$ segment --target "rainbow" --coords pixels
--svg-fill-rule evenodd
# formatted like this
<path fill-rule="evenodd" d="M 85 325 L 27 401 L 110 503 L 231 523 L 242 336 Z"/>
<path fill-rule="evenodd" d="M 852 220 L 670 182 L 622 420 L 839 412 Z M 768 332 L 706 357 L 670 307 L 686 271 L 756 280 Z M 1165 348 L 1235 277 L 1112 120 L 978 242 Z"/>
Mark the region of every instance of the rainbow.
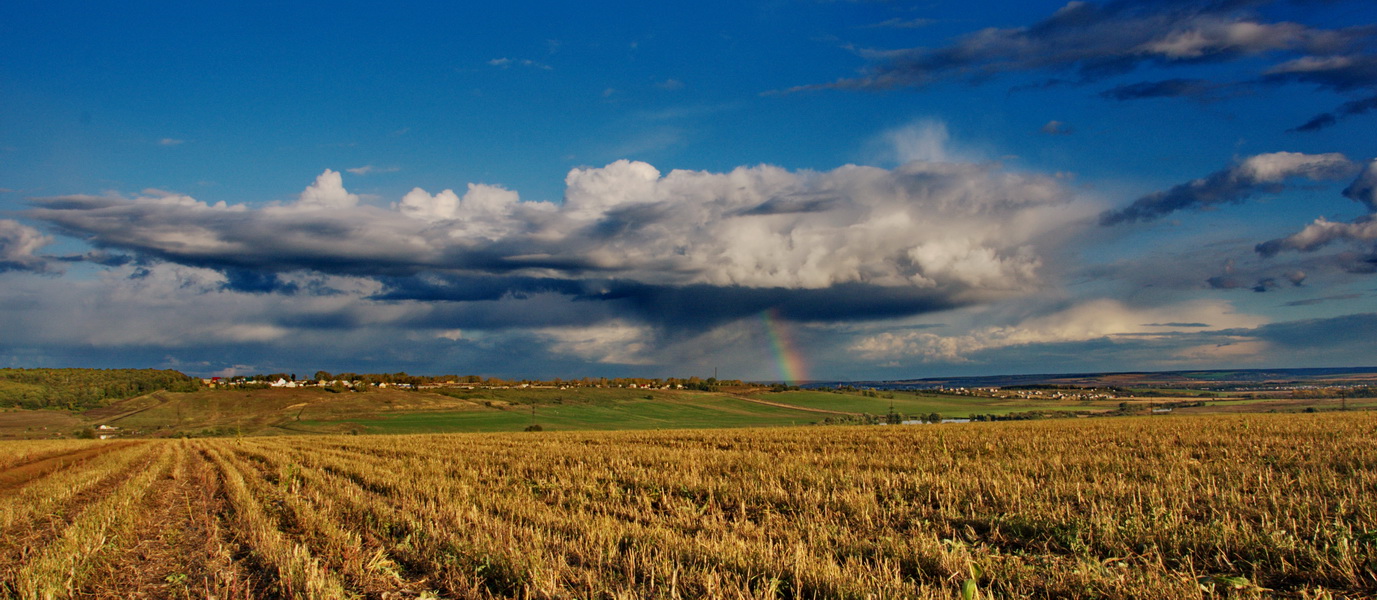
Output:
<path fill-rule="evenodd" d="M 792 340 L 788 330 L 779 319 L 778 309 L 771 308 L 762 312 L 762 320 L 776 358 L 781 379 L 788 385 L 795 385 L 801 381 L 807 381 L 807 367 L 803 357 Z"/>

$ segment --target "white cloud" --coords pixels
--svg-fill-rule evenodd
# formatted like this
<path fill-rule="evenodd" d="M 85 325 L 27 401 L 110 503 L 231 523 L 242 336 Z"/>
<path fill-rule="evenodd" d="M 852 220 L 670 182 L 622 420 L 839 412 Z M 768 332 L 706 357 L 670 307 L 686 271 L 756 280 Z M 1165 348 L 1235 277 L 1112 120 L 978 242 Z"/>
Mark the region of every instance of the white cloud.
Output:
<path fill-rule="evenodd" d="M 533 211 L 551 212 L 556 208 L 551 203 L 521 203 L 517 193 L 498 186 L 479 184 L 470 184 L 462 199 L 452 190 L 446 189 L 432 196 L 421 188 L 415 188 L 404 196 L 396 206 L 400 213 L 409 217 L 433 222 L 454 221 L 462 222 L 462 226 L 450 230 L 455 237 L 470 239 L 475 238 L 498 240 L 521 226 L 518 221 L 523 214 Z"/>
<path fill-rule="evenodd" d="M 944 121 L 924 119 L 885 133 L 884 137 L 898 162 L 905 163 L 917 161 L 928 162 L 947 162 L 953 158 L 949 155 L 950 134 Z"/>
<path fill-rule="evenodd" d="M 174 146 L 182 144 L 186 141 L 184 140 L 172 138 L 161 138 L 158 143 L 163 146 Z"/>
<path fill-rule="evenodd" d="M 10 270 L 44 272 L 52 268 L 50 259 L 35 254 L 39 249 L 51 243 L 53 239 L 32 228 L 12 220 L 0 219 L 0 272 Z"/>
<path fill-rule="evenodd" d="M 600 363 L 636 365 L 651 364 L 648 353 L 656 339 L 654 330 L 624 322 L 612 322 L 595 326 L 542 329 L 536 332 L 548 341 L 553 352 L 570 355 Z"/>
<path fill-rule="evenodd" d="M 389 173 L 396 172 L 400 170 L 398 167 L 377 167 L 370 164 L 359 167 L 345 169 L 345 171 L 355 175 L 361 176 L 378 173 Z"/>
<path fill-rule="evenodd" d="M 1305 177 L 1312 180 L 1326 180 L 1352 175 L 1355 165 L 1340 153 L 1310 154 L 1291 152 L 1277 152 L 1252 156 L 1244 160 L 1232 173 L 1235 178 L 1248 184 L 1278 182 L 1291 177 Z"/>
<path fill-rule="evenodd" d="M 1271 24 L 1208 18 L 1191 22 L 1185 27 L 1173 30 L 1160 37 L 1140 46 L 1140 51 L 1146 54 L 1157 54 L 1172 60 L 1192 59 L 1228 52 L 1238 52 L 1252 54 L 1294 47 L 1319 33 L 1295 23 L 1281 23 Z"/>
<path fill-rule="evenodd" d="M 1116 300 L 1101 299 L 1084 302 L 1062 310 L 1025 319 L 1015 324 L 980 327 L 961 335 L 944 335 L 926 330 L 890 331 L 864 337 L 852 343 L 851 349 L 864 358 L 879 361 L 914 356 L 924 361 L 959 362 L 970 360 L 972 355 L 983 351 L 1010 347 L 1085 341 L 1106 338 L 1156 336 L 1257 326 L 1266 322 L 1264 318 L 1235 312 L 1229 303 L 1205 300 L 1148 308 L 1132 307 Z"/>
<path fill-rule="evenodd" d="M 1283 250 L 1293 250 L 1305 252 L 1314 251 L 1337 241 L 1347 240 L 1365 242 L 1377 240 L 1377 219 L 1367 216 L 1350 223 L 1336 222 L 1320 217 L 1300 231 L 1287 237 L 1260 244 L 1257 249 L 1265 256 L 1271 256 Z"/>
<path fill-rule="evenodd" d="M 296 206 L 304 208 L 343 209 L 353 207 L 359 203 L 359 196 L 347 192 L 343 185 L 340 173 L 326 168 L 300 195 Z"/>

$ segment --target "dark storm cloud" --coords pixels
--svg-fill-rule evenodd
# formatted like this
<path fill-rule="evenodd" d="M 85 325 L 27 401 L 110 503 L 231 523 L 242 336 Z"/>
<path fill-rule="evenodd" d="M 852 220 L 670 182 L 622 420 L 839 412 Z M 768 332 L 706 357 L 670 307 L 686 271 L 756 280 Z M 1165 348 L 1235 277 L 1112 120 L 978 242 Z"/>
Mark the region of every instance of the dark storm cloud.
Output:
<path fill-rule="evenodd" d="M 1351 116 L 1365 114 L 1377 109 L 1377 96 L 1370 97 L 1345 103 L 1331 113 L 1323 113 L 1295 128 L 1295 131 L 1316 131 L 1336 124 L 1341 119 Z"/>
<path fill-rule="evenodd" d="M 108 267 L 120 266 L 132 263 L 137 260 L 133 257 L 126 254 L 112 253 L 100 250 L 94 250 L 83 254 L 55 257 L 55 259 L 65 262 L 85 262 Z"/>
<path fill-rule="evenodd" d="M 826 322 L 890 318 L 944 310 L 966 304 L 957 293 L 909 287 L 880 286 L 852 283 L 817 289 L 794 290 L 782 288 L 752 288 L 737 286 L 723 287 L 703 285 L 675 286 L 644 285 L 632 282 L 610 282 L 605 292 L 583 296 L 590 299 L 617 301 L 645 321 L 666 328 L 676 328 L 688 324 L 709 326 L 758 315 L 771 308 L 778 317 L 790 320 Z"/>
<path fill-rule="evenodd" d="M 241 292 L 254 293 L 275 293 L 285 295 L 293 295 L 300 291 L 300 286 L 294 282 L 284 282 L 277 273 L 273 272 L 234 268 L 230 268 L 223 271 L 227 279 L 223 289 Z"/>
<path fill-rule="evenodd" d="M 1334 153 L 1314 155 L 1287 152 L 1251 156 L 1235 166 L 1211 174 L 1205 177 L 1142 197 L 1123 209 L 1107 211 L 1101 215 L 1100 223 L 1105 226 L 1154 220 L 1177 211 L 1188 209 L 1198 209 L 1224 204 L 1239 203 L 1258 193 L 1276 193 L 1283 190 L 1288 179 L 1301 177 L 1313 180 L 1329 180 L 1349 176 L 1358 169 L 1356 165 L 1340 154 Z"/>
<path fill-rule="evenodd" d="M 384 290 L 371 297 L 376 300 L 403 300 L 464 302 L 493 301 L 511 297 L 519 299 L 535 294 L 552 293 L 573 297 L 584 296 L 588 284 L 576 280 L 511 276 L 446 276 L 427 275 L 414 277 L 388 277 L 378 279 L 384 286 Z"/>
<path fill-rule="evenodd" d="M 470 278 L 440 280 L 432 278 L 401 278 L 384 281 L 387 289 L 373 298 L 392 301 L 463 302 L 522 300 L 543 294 L 561 297 L 576 303 L 606 305 L 605 318 L 626 317 L 667 330 L 711 327 L 744 318 L 756 316 L 772 308 L 778 317 L 796 321 L 829 322 L 891 318 L 944 310 L 966 304 L 959 293 L 907 287 L 843 284 L 820 289 L 757 288 L 739 286 L 687 285 L 653 285 L 623 280 L 568 280 L 500 277 Z M 464 322 L 464 326 L 476 326 L 475 322 Z"/>
<path fill-rule="evenodd" d="M 1117 86 L 1101 93 L 1102 97 L 1122 101 L 1153 98 L 1186 98 L 1198 100 L 1209 100 L 1225 86 L 1201 79 L 1186 79 L 1178 78 L 1160 81 L 1142 82 Z"/>
<path fill-rule="evenodd" d="M 1351 293 L 1349 294 L 1343 294 L 1286 302 L 1283 306 L 1293 307 L 1306 306 L 1312 306 L 1328 302 L 1357 299 L 1362 297 L 1363 294 Z"/>
<path fill-rule="evenodd" d="M 1339 346 L 1350 344 L 1370 344 L 1372 331 L 1377 331 L 1377 313 L 1362 313 L 1330 318 L 1311 319 L 1269 324 L 1246 330 L 1225 330 L 1222 334 L 1252 337 L 1289 347 L 1308 348 Z"/>

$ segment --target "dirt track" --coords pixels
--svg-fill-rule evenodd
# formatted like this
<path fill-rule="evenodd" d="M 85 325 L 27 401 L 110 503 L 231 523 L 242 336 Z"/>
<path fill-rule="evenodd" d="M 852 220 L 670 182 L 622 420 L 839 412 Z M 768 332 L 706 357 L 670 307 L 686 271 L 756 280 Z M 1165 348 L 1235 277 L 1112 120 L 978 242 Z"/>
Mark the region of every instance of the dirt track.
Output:
<path fill-rule="evenodd" d="M 113 442 L 102 445 L 58 454 L 39 457 L 31 461 L 0 471 L 0 491 L 5 491 L 47 474 L 85 461 L 122 447 L 130 445 L 137 442 Z"/>
<path fill-rule="evenodd" d="M 805 407 L 783 403 L 769 401 L 738 395 L 731 395 L 730 397 L 740 400 L 774 407 L 785 408 L 802 411 L 816 413 L 849 416 L 857 416 L 862 413 L 847 412 Z"/>

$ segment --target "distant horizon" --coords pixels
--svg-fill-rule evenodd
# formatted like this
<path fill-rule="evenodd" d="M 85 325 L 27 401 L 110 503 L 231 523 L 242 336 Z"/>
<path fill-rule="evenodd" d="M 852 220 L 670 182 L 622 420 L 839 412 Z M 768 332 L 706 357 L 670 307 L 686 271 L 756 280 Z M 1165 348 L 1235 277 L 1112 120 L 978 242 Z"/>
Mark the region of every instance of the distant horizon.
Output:
<path fill-rule="evenodd" d="M 95 5 L 58 0 L 7 6 L 0 28 L 0 245 L 0 365 L 145 364 L 209 375 L 285 371 L 311 363 L 354 372 L 478 372 L 521 378 L 553 373 L 599 373 L 616 378 L 720 371 L 732 379 L 857 381 L 1031 373 L 1256 368 L 1277 364 L 1349 365 L 1377 354 L 1377 60 L 1377 4 L 1368 0 L 1211 2 L 1036 1 L 575 4 L 352 3 L 348 6 L 147 3 Z"/>
<path fill-rule="evenodd" d="M 1021 373 L 1004 373 L 981 375 L 952 375 L 889 379 L 854 379 L 850 380 L 820 379 L 791 382 L 768 379 L 721 378 L 717 381 L 738 381 L 748 384 L 785 384 L 793 386 L 804 386 L 821 384 L 870 383 L 902 384 L 912 382 L 939 382 L 949 380 L 970 380 L 1010 378 L 1047 379 L 1125 375 L 1155 375 L 1228 372 L 1273 373 L 1329 372 L 1334 374 L 1351 373 L 1377 373 L 1377 365 L 1345 367 L 1262 367 L 1211 369 L 1096 371 Z M 472 376 L 509 382 L 533 381 L 538 382 L 552 382 L 557 379 L 566 382 L 581 382 L 586 379 L 601 379 L 614 380 L 627 379 L 674 380 L 685 381 L 696 378 L 705 381 L 716 378 L 710 375 L 621 376 L 617 377 L 593 375 L 546 377 L 520 377 L 516 378 L 470 373 L 453 372 L 433 373 L 330 371 L 316 369 L 305 371 L 269 371 L 253 373 L 243 373 L 231 376 L 204 375 L 179 371 L 188 376 L 203 379 L 296 374 L 296 381 L 310 381 L 317 372 L 326 371 L 333 376 L 348 373 L 359 375 L 393 375 L 404 374 L 411 377 L 435 378 L 452 376 L 461 378 Z M 4 367 L 18 369 L 80 369 L 97 367 Z M 107 370 L 133 369 L 160 369 L 157 367 L 115 367 Z"/>

